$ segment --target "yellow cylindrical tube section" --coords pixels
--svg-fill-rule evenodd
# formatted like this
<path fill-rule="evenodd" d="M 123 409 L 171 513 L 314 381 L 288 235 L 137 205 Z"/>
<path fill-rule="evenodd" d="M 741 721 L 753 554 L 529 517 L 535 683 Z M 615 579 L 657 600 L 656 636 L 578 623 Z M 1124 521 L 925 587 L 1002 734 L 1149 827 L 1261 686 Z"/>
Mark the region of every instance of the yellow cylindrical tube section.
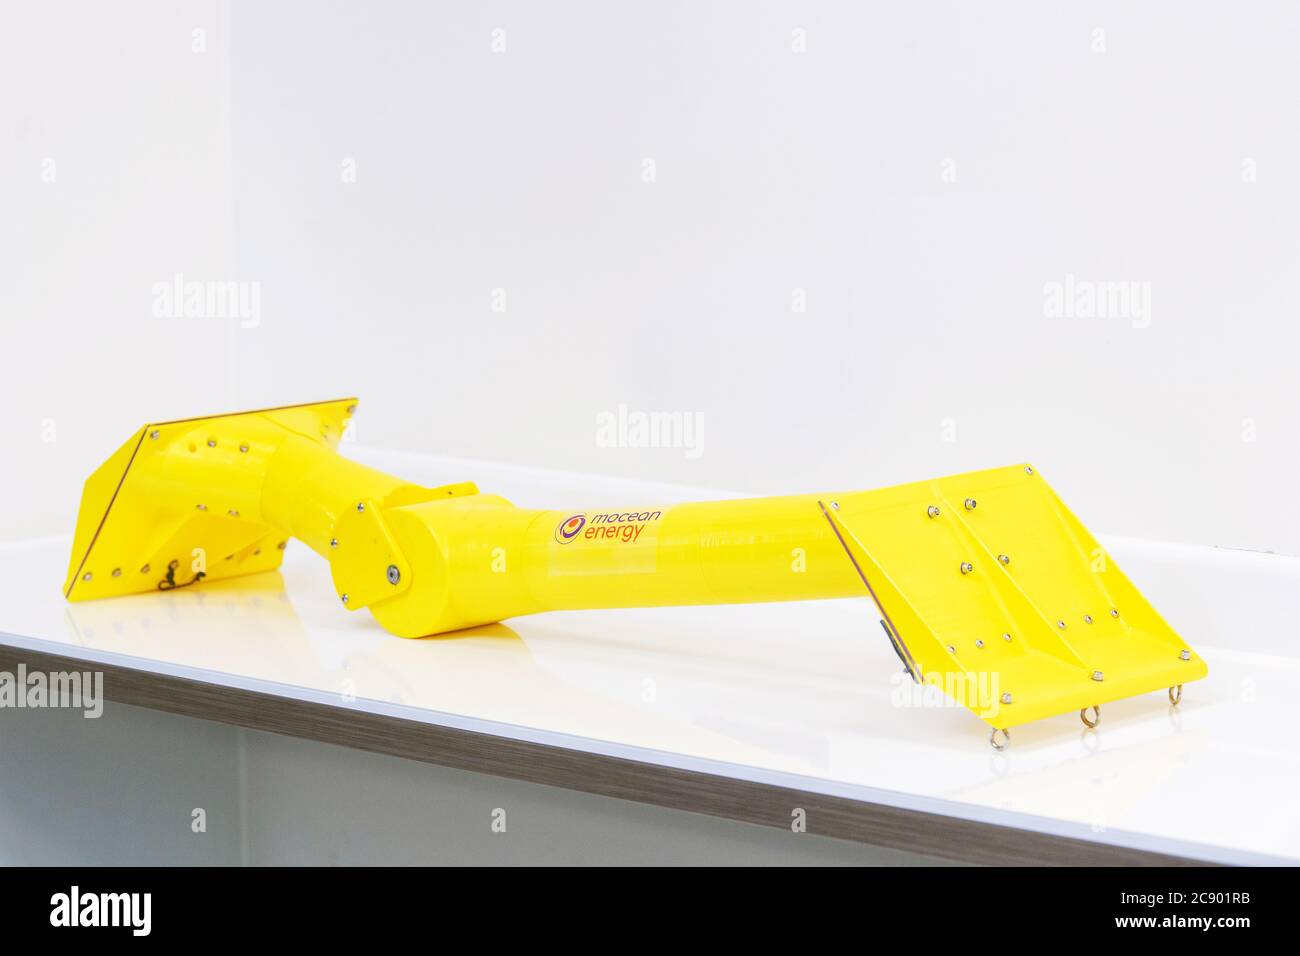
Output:
<path fill-rule="evenodd" d="M 261 514 L 271 523 L 282 528 L 326 558 L 330 557 L 330 545 L 336 520 L 343 511 L 355 507 L 355 503 L 362 498 L 380 499 L 401 488 L 416 487 L 410 483 L 343 457 L 317 442 L 289 433 L 280 438 L 277 448 L 268 465 L 261 493 Z"/>
<path fill-rule="evenodd" d="M 548 610 L 742 603 L 860 596 L 866 592 L 818 504 L 828 496 L 810 495 L 657 506 L 558 511 L 518 509 L 500 497 L 482 494 L 386 509 L 384 516 L 415 576 L 406 592 L 372 606 L 375 616 L 389 631 L 412 638 Z"/>

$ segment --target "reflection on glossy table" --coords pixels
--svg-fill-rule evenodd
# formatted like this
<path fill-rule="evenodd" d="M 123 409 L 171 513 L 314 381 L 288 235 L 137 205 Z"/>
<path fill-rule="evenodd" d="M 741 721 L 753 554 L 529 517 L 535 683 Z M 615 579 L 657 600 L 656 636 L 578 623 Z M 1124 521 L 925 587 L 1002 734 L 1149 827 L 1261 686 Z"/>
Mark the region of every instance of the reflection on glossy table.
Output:
<path fill-rule="evenodd" d="M 1177 709 L 1160 693 L 1108 704 L 1096 731 L 1086 731 L 1073 713 L 1018 728 L 1006 753 L 991 751 L 985 726 L 965 709 L 921 698 L 903 674 L 868 599 L 788 604 L 549 613 L 437 638 L 405 640 L 385 634 L 366 612 L 349 613 L 337 605 L 325 562 L 292 541 L 281 571 L 169 592 L 69 605 L 60 593 L 71 537 L 0 544 L 0 575 L 8 592 L 0 606 L 0 643 L 299 699 L 674 768 L 1118 846 L 1217 862 L 1300 861 L 1300 751 L 1294 741 L 1291 690 L 1300 684 L 1300 559 L 1210 548 L 1162 545 L 1102 535 L 1104 545 L 1167 619 L 1209 661 L 1210 677 L 1187 687 Z M 726 493 L 390 453 L 354 451 L 358 459 L 431 485 L 468 478 L 525 506 L 566 507 L 666 503 Z"/>

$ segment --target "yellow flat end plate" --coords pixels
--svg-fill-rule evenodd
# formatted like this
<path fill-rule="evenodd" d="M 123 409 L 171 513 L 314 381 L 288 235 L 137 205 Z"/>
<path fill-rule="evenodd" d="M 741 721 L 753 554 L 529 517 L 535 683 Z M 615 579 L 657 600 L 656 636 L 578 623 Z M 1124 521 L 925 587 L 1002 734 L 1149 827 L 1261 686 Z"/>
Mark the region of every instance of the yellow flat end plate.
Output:
<path fill-rule="evenodd" d="M 85 482 L 64 594 L 69 600 L 78 601 L 167 588 L 169 567 L 176 586 L 191 583 L 201 569 L 208 581 L 274 569 L 280 564 L 288 534 L 266 522 L 260 514 L 261 490 L 267 467 L 285 433 L 296 434 L 335 448 L 356 405 L 355 398 L 144 425 Z"/>
<path fill-rule="evenodd" d="M 1020 465 L 838 497 L 824 504 L 827 516 L 902 649 L 926 682 L 935 685 L 995 728 L 1005 728 L 1139 694 L 1160 691 L 1206 677 L 1207 665 L 1166 623 L 1032 467 Z"/>

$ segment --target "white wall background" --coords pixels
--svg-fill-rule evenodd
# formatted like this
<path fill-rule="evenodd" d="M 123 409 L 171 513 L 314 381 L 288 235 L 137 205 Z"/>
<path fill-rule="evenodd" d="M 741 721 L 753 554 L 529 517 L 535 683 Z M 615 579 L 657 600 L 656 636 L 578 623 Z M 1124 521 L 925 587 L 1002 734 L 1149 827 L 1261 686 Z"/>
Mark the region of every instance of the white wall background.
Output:
<path fill-rule="evenodd" d="M 53 0 L 6 5 L 0 17 L 0 359 L 5 407 L 0 424 L 0 536 L 9 539 L 72 529 L 83 479 L 142 423 L 194 405 L 226 407 L 237 397 L 226 388 L 234 333 L 225 323 L 163 322 L 152 318 L 152 285 L 180 271 L 204 278 L 226 277 L 234 269 L 226 9 L 219 0 L 151 0 L 124 5 Z M 194 29 L 202 29 L 206 52 L 194 53 Z"/>
<path fill-rule="evenodd" d="M 1296 356 L 1300 330 L 1300 7 L 1294 4 L 972 4 L 471 2 L 188 2 L 103 9 L 90 3 L 15 9 L 0 36 L 0 302 L 11 413 L 0 418 L 10 494 L 36 481 L 67 495 L 65 511 L 2 517 L 9 535 L 70 527 L 80 479 L 142 420 L 358 393 L 357 438 L 363 443 L 765 492 L 871 486 L 1023 460 L 1034 461 L 1089 525 L 1112 533 L 1300 553 Z M 150 286 L 174 274 L 259 282 L 261 323 L 152 318 Z M 1151 283 L 1151 320 L 1047 318 L 1044 284 L 1078 279 Z M 704 451 L 600 447 L 595 418 L 619 407 L 700 415 Z M 58 184 L 40 182 L 42 156 L 60 156 Z M 206 53 L 190 51 L 194 27 L 208 29 Z M 58 443 L 41 443 L 44 419 L 58 420 Z M 791 311 L 793 290 L 805 290 L 806 312 Z M 493 289 L 506 290 L 506 312 L 493 311 Z"/>

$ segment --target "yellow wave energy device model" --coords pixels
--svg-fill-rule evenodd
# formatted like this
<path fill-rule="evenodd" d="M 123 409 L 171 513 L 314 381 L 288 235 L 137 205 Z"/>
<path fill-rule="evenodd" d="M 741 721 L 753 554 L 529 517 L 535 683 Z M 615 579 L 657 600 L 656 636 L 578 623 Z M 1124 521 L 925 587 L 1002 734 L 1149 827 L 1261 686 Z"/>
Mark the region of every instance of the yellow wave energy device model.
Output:
<path fill-rule="evenodd" d="M 1092 727 L 1104 702 L 1167 688 L 1176 704 L 1183 684 L 1206 676 L 1206 665 L 1160 617 L 1031 466 L 1018 465 L 882 489 L 659 506 L 631 503 L 623 509 L 524 510 L 467 482 L 426 489 L 336 454 L 356 400 L 344 400 L 145 425 L 88 479 L 84 489 L 64 595 L 74 601 L 184 586 L 277 568 L 289 536 L 300 539 L 329 562 L 336 593 L 350 611 L 366 607 L 386 630 L 405 638 L 431 635 L 546 610 L 742 603 L 870 596 L 878 607 L 885 632 L 911 678 L 938 686 L 989 724 L 994 747 L 1005 747 L 1009 728 L 1074 709 Z"/>

